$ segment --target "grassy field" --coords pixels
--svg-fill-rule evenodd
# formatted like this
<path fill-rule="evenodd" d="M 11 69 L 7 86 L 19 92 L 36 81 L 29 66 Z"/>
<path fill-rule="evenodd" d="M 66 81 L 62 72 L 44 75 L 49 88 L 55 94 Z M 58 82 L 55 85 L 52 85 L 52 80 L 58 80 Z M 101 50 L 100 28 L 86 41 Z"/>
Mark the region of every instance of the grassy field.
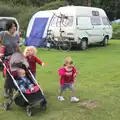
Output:
<path fill-rule="evenodd" d="M 34 116 L 30 117 L 28 117 L 24 111 L 24 109 L 19 107 L 14 104 L 11 106 L 11 110 L 6 112 L 1 106 L 0 109 L 0 120 L 28 120 L 26 119 L 33 120 L 120 120 L 120 41 L 118 40 L 111 40 L 109 45 L 106 47 L 90 47 L 88 50 L 84 51 L 73 51 L 66 53 L 52 50 L 48 51 L 41 49 L 38 50 L 38 55 L 44 62 L 48 63 L 46 66 L 42 67 L 38 65 L 37 68 L 37 79 L 42 87 L 45 94 L 48 102 L 46 111 L 40 111 L 37 107 L 34 112 Z M 64 93 L 65 99 L 66 100 L 62 102 L 57 100 L 57 97 L 59 89 L 59 77 L 57 73 L 58 69 L 62 66 L 64 59 L 66 56 L 70 56 L 73 58 L 74 64 L 78 70 L 79 74 L 77 77 L 77 83 L 75 88 L 76 90 L 76 95 L 79 99 L 80 97 L 80 102 L 76 103 L 71 103 L 69 99 L 70 95 L 70 94 L 69 90 Z M 96 108 L 91 109 L 81 105 L 81 103 L 86 100 L 90 100 L 96 102 Z M 6 99 L 3 98 L 3 80 L 1 75 L 0 86 L 0 102 L 2 102 Z"/>

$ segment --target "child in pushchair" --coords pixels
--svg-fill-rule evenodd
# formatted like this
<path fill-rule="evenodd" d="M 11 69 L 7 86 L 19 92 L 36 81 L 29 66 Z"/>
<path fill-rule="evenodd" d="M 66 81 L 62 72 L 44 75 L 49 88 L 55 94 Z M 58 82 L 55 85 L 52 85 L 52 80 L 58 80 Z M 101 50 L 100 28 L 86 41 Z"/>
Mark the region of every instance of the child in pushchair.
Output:
<path fill-rule="evenodd" d="M 18 75 L 19 79 L 17 81 L 18 85 L 23 93 L 25 93 L 27 89 L 28 88 L 32 93 L 34 90 L 34 84 L 32 84 L 28 78 L 26 76 L 25 70 L 21 68 L 19 69 L 18 69 L 17 73 L 18 71 Z"/>
<path fill-rule="evenodd" d="M 17 52 L 11 55 L 8 65 L 9 67 L 5 66 L 7 65 L 3 63 L 5 62 L 2 62 L 3 66 L 6 68 L 8 75 L 9 78 L 8 79 L 13 81 L 14 86 L 14 90 L 16 90 L 15 94 L 14 95 L 10 95 L 9 100 L 8 102 L 4 102 L 4 104 L 3 105 L 5 110 L 8 110 L 13 102 L 14 101 L 16 105 L 23 107 L 27 108 L 26 109 L 27 114 L 30 116 L 32 115 L 32 109 L 31 109 L 33 105 L 39 104 L 39 105 L 43 110 L 46 109 L 46 104 L 47 102 L 43 92 L 38 83 L 29 69 L 29 67 L 25 57 L 24 57 L 21 53 Z"/>

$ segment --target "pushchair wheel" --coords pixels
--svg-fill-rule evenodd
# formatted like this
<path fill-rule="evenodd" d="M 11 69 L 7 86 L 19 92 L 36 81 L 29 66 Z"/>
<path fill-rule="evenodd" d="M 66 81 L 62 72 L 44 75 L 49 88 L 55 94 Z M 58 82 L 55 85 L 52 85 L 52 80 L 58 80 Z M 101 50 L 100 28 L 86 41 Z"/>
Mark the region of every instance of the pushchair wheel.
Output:
<path fill-rule="evenodd" d="M 28 116 L 32 116 L 32 114 L 31 107 L 29 106 L 26 107 L 26 112 Z"/>
<path fill-rule="evenodd" d="M 46 110 L 47 106 L 46 105 L 42 105 L 44 106 L 41 106 L 42 110 Z"/>
<path fill-rule="evenodd" d="M 27 111 L 27 115 L 30 116 L 32 116 L 32 112 L 31 111 Z"/>
<path fill-rule="evenodd" d="M 4 101 L 3 106 L 6 111 L 9 109 L 10 104 L 6 102 L 6 104 Z"/>
<path fill-rule="evenodd" d="M 47 106 L 46 107 L 46 103 L 42 102 L 40 103 L 40 107 L 42 110 L 46 110 Z"/>

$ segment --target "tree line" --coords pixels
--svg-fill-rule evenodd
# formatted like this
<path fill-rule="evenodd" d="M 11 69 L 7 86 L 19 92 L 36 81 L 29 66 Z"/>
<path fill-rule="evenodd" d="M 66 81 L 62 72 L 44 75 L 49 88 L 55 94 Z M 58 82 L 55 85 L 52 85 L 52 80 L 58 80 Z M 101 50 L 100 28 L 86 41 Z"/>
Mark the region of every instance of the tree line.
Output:
<path fill-rule="evenodd" d="M 97 7 L 101 8 L 105 10 L 110 20 L 119 19 L 120 17 L 120 0 L 3 0 L 5 1 L 1 0 L 0 1 L 5 3 L 6 4 L 22 5 L 27 6 L 33 6 L 40 7 L 51 2 L 58 1 L 64 2 L 63 1 L 68 5 L 72 5 L 89 6 Z"/>

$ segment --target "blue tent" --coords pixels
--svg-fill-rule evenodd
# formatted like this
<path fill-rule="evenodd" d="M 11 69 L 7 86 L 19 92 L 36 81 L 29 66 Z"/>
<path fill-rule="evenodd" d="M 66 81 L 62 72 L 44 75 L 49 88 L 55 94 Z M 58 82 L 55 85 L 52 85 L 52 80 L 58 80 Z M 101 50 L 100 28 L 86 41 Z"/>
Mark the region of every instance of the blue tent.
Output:
<path fill-rule="evenodd" d="M 116 23 L 120 23 L 120 19 L 119 19 L 112 21 L 112 24 Z"/>
<path fill-rule="evenodd" d="M 52 10 L 48 11 L 40 11 L 38 12 L 34 15 L 33 16 L 30 21 L 28 26 L 26 35 L 25 44 L 27 46 L 33 46 L 40 47 L 44 47 L 45 39 L 47 34 L 47 30 L 51 21 L 53 14 L 55 11 L 56 10 Z"/>

